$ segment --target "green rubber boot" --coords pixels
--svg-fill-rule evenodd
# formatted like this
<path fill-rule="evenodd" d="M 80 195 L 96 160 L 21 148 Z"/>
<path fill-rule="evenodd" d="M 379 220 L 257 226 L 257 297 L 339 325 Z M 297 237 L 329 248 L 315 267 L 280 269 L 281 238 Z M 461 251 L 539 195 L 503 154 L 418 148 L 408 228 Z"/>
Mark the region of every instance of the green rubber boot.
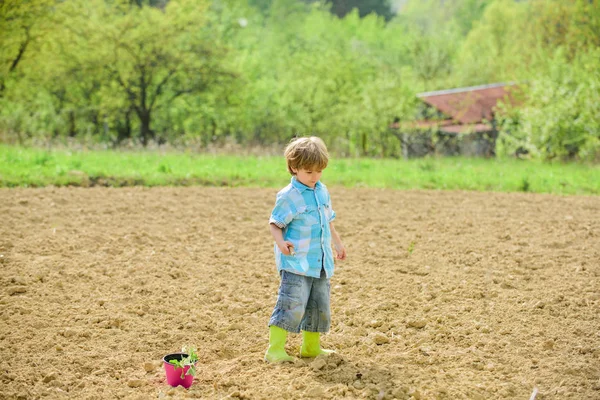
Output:
<path fill-rule="evenodd" d="M 269 327 L 270 333 L 269 342 L 269 346 L 265 354 L 264 358 L 266 362 L 273 363 L 292 362 L 295 360 L 294 357 L 288 355 L 285 350 L 285 346 L 287 335 L 287 331 L 277 326 L 272 325 Z"/>
<path fill-rule="evenodd" d="M 306 357 L 313 358 L 323 354 L 327 355 L 335 352 L 334 350 L 330 350 L 322 349 L 320 345 L 320 333 L 314 332 L 303 331 L 303 342 L 300 351 L 300 357 Z"/>

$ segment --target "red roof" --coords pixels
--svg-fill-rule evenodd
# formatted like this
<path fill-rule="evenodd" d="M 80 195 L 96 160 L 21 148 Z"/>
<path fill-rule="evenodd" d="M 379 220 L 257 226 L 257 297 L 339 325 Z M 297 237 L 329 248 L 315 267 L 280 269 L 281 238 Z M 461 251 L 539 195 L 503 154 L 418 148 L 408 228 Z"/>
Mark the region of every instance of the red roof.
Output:
<path fill-rule="evenodd" d="M 430 92 L 422 93 L 418 95 L 423 101 L 436 108 L 456 121 L 462 124 L 467 124 L 480 122 L 484 120 L 492 120 L 494 109 L 498 102 L 503 99 L 513 100 L 509 89 L 513 84 L 500 83 L 496 84 Z"/>

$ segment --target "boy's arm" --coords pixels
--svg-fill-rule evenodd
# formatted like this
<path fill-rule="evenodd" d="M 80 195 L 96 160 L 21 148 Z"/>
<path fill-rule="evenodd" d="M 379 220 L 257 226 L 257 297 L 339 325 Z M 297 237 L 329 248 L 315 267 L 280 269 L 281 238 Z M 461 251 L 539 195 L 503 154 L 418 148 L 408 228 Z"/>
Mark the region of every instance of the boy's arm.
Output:
<path fill-rule="evenodd" d="M 336 258 L 340 260 L 345 260 L 346 258 L 346 250 L 343 244 L 339 235 L 335 229 L 333 222 L 329 223 L 330 227 L 330 230 L 332 235 L 332 239 L 334 246 L 335 249 L 337 253 L 337 257 Z"/>
<path fill-rule="evenodd" d="M 270 223 L 270 231 L 275 240 L 278 247 L 284 255 L 292 255 L 294 247 L 292 243 L 288 241 L 284 241 L 282 229 L 273 223 Z"/>

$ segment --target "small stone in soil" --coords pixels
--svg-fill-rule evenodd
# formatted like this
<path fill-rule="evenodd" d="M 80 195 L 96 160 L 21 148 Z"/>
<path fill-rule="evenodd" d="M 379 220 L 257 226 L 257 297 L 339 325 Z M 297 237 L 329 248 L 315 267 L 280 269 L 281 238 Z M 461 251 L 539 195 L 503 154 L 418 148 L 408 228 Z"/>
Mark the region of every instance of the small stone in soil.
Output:
<path fill-rule="evenodd" d="M 48 383 L 52 381 L 53 380 L 57 379 L 57 374 L 56 372 L 52 372 L 44 377 L 43 381 L 44 383 Z"/>
<path fill-rule="evenodd" d="M 143 386 L 145 383 L 146 382 L 140 379 L 135 379 L 133 380 L 129 380 L 128 382 L 128 386 L 131 388 L 137 388 Z"/>
<path fill-rule="evenodd" d="M 373 339 L 375 344 L 379 345 L 386 344 L 390 342 L 389 338 L 385 335 L 381 333 L 377 333 Z"/>
<path fill-rule="evenodd" d="M 145 362 L 144 365 L 144 370 L 147 372 L 153 372 L 155 369 L 155 365 L 151 362 Z"/>
<path fill-rule="evenodd" d="M 311 368 L 315 371 L 323 369 L 327 364 L 326 360 L 323 358 L 316 358 L 311 364 Z"/>

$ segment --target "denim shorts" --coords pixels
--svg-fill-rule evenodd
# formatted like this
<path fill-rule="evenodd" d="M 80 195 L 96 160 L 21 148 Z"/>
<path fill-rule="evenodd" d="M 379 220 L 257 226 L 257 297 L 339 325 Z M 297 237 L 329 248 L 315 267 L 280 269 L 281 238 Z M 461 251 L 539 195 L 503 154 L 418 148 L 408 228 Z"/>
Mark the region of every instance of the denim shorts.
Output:
<path fill-rule="evenodd" d="M 314 278 L 296 274 L 283 270 L 281 272 L 281 281 L 276 305 L 269 321 L 269 326 L 274 325 L 293 333 L 297 333 L 301 331 L 318 332 L 324 333 L 329 331 L 331 322 L 330 301 L 330 281 L 326 276 L 325 269 L 321 269 L 321 278 Z"/>

